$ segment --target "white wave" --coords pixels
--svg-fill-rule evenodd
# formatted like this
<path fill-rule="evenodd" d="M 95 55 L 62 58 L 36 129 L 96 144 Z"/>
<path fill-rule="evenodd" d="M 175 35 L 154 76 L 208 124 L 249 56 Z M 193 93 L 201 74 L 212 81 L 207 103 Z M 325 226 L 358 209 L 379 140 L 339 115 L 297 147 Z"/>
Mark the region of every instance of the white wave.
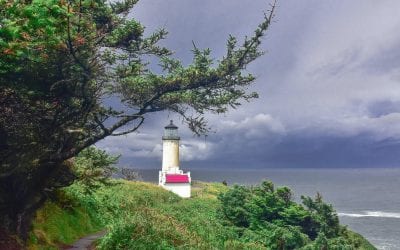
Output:
<path fill-rule="evenodd" d="M 375 211 L 364 211 L 361 213 L 338 213 L 339 216 L 348 217 L 371 217 L 388 218 L 393 218 L 400 219 L 400 213 L 389 212 Z"/>

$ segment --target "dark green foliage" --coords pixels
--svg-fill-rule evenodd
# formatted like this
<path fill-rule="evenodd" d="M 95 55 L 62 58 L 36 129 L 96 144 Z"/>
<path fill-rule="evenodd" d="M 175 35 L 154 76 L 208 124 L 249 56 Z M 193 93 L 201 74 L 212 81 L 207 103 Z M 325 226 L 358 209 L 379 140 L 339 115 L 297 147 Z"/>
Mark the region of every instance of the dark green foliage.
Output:
<path fill-rule="evenodd" d="M 244 230 L 243 234 L 240 239 L 241 241 L 246 242 L 257 242 L 265 247 L 269 249 L 297 249 L 303 246 L 309 242 L 308 237 L 302 233 L 298 227 L 292 226 L 279 226 L 272 223 L 264 222 L 245 230 Z"/>
<path fill-rule="evenodd" d="M 317 232 L 320 231 L 324 233 L 328 237 L 334 237 L 338 235 L 340 231 L 339 219 L 336 213 L 331 204 L 327 204 L 322 201 L 322 197 L 318 192 L 315 199 L 308 197 L 301 196 L 304 205 L 311 214 L 312 222 L 313 225 L 317 225 L 316 229 L 309 227 L 311 236 L 313 236 L 313 232 Z"/>
<path fill-rule="evenodd" d="M 73 168 L 73 172 L 76 176 L 76 182 L 83 187 L 86 193 L 90 193 L 93 192 L 100 187 L 104 185 L 110 185 L 110 178 L 118 169 L 112 165 L 117 163 L 119 156 L 113 156 L 109 155 L 103 150 L 98 149 L 92 146 L 85 149 L 74 159 Z"/>
<path fill-rule="evenodd" d="M 346 249 L 354 245 L 347 233 L 347 229 L 340 226 L 338 217 L 332 206 L 323 202 L 321 197 L 318 193 L 315 199 L 308 197 L 302 197 L 303 205 L 298 204 L 292 200 L 293 195 L 289 188 L 283 187 L 275 189 L 272 182 L 265 181 L 258 186 L 252 187 L 238 186 L 234 186 L 229 190 L 218 197 L 222 204 L 220 211 L 221 215 L 226 221 L 227 226 L 233 227 L 235 231 L 239 234 L 241 240 L 245 242 L 258 242 L 271 249 L 297 249 L 302 247 L 309 246 L 313 249 Z"/>
<path fill-rule="evenodd" d="M 307 220 L 311 218 L 310 214 L 300 205 L 292 201 L 292 192 L 286 187 L 279 188 L 275 191 L 272 182 L 263 182 L 260 186 L 251 188 L 243 186 L 235 186 L 227 192 L 219 197 L 223 205 L 221 212 L 228 221 L 234 225 L 240 227 L 250 227 L 259 226 L 258 223 L 273 222 L 278 225 L 293 225 L 302 226 Z"/>
<path fill-rule="evenodd" d="M 234 187 L 219 197 L 219 198 L 223 205 L 222 211 L 227 220 L 237 227 L 248 227 L 250 224 L 250 215 L 247 210 L 244 206 L 246 203 L 245 199 L 248 197 L 248 189 L 243 186 L 235 186 Z"/>

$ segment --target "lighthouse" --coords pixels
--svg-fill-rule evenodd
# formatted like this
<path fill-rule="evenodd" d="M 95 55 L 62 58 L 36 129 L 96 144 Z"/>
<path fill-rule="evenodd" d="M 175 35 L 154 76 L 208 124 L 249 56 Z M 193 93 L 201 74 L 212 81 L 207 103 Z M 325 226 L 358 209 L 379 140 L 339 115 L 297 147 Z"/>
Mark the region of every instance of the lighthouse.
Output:
<path fill-rule="evenodd" d="M 179 153 L 179 144 L 180 138 L 178 132 L 178 127 L 174 125 L 172 119 L 169 125 L 165 126 L 164 130 L 164 134 L 162 138 L 163 147 L 162 168 L 159 172 L 159 185 L 170 191 L 171 191 L 184 198 L 189 198 L 191 194 L 191 179 L 190 172 L 183 173 L 183 170 L 180 170 Z"/>
<path fill-rule="evenodd" d="M 162 137 L 163 145 L 162 171 L 169 172 L 167 171 L 172 171 L 175 169 L 179 169 L 179 144 L 180 138 L 178 134 L 178 127 L 174 125 L 172 120 L 171 120 L 169 125 L 166 126 L 164 132 L 164 136 Z"/>

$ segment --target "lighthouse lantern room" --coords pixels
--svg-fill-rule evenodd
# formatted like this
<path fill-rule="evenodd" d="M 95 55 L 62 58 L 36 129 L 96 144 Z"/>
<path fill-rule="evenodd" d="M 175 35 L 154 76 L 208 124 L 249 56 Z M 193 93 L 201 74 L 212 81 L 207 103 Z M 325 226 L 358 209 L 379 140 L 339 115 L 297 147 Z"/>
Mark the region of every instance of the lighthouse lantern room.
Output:
<path fill-rule="evenodd" d="M 174 125 L 172 119 L 169 125 L 165 126 L 164 134 L 162 138 L 163 144 L 163 148 L 162 169 L 159 173 L 159 185 L 166 189 L 171 191 L 182 197 L 186 198 L 190 197 L 191 193 L 191 181 L 190 172 L 185 173 L 179 169 L 179 142 L 180 138 L 178 134 L 178 127 Z"/>

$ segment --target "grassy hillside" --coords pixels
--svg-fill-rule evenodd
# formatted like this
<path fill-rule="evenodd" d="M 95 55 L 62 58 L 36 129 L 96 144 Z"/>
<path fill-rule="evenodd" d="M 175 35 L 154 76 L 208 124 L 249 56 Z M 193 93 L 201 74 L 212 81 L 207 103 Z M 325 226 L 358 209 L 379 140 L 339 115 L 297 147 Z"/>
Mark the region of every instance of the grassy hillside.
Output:
<path fill-rule="evenodd" d="M 87 234 L 101 230 L 105 226 L 97 219 L 96 214 L 81 206 L 71 207 L 64 207 L 63 205 L 53 202 L 47 202 L 44 207 L 37 212 L 33 226 L 33 230 L 30 235 L 28 248 L 32 250 L 53 249 L 58 249 L 59 246 L 69 244 Z"/>
<path fill-rule="evenodd" d="M 114 181 L 112 186 L 101 188 L 93 194 L 87 195 L 78 185 L 74 185 L 61 191 L 57 196 L 57 201 L 49 202 L 37 214 L 29 243 L 29 249 L 55 249 L 64 244 L 69 244 L 82 236 L 104 228 L 108 229 L 108 234 L 98 242 L 98 249 L 269 249 L 260 241 L 247 239 L 234 227 L 221 218 L 221 201 L 216 198 L 221 193 L 226 193 L 229 188 L 221 184 L 196 182 L 192 187 L 193 199 L 182 199 L 172 193 L 152 184 L 141 182 Z M 359 235 L 347 230 L 340 240 L 350 242 L 353 247 L 348 249 L 376 249 Z M 311 241 L 307 240 L 307 249 L 315 249 Z"/>

